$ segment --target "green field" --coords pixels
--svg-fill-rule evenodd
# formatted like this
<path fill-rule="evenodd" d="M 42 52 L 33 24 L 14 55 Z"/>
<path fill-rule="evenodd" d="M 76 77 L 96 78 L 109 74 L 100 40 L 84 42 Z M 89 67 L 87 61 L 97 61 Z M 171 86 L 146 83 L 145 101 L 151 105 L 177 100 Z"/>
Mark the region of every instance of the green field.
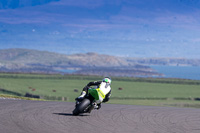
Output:
<path fill-rule="evenodd" d="M 165 79 L 143 78 L 112 78 L 113 81 L 111 86 L 112 88 L 112 95 L 111 100 L 107 103 L 120 104 L 148 105 L 161 106 L 172 106 L 195 107 L 200 107 L 200 101 L 194 100 L 200 97 L 200 81 L 191 80 L 171 79 Z M 27 93 L 29 93 L 42 96 L 45 99 L 50 99 L 54 100 L 53 98 L 60 100 L 64 99 L 70 102 L 74 102 L 74 100 L 80 93 L 83 87 L 89 82 L 95 80 L 100 80 L 104 77 L 90 76 L 63 75 L 52 75 L 30 74 L 8 74 L 0 73 L 0 88 L 7 91 L 0 91 L 0 94 L 18 95 L 23 96 Z M 119 88 L 124 88 L 120 91 Z"/>

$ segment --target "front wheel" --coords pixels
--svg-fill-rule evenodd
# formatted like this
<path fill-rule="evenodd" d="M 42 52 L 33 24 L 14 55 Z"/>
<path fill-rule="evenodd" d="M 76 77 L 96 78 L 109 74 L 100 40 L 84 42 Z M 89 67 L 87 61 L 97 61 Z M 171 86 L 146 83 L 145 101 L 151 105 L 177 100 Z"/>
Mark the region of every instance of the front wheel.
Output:
<path fill-rule="evenodd" d="M 90 100 L 86 98 L 87 99 L 84 99 L 81 103 L 76 106 L 76 107 L 73 111 L 73 115 L 79 115 L 80 113 L 84 113 L 86 108 L 89 106 L 90 102 Z"/>

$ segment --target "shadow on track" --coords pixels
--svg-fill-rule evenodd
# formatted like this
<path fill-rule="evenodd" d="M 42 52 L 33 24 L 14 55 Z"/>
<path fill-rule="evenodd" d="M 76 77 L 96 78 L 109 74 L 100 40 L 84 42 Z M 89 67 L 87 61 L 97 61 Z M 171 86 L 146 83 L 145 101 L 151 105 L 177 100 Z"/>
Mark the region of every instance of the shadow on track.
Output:
<path fill-rule="evenodd" d="M 65 113 L 54 113 L 52 114 L 58 115 L 69 116 L 73 116 L 73 114 Z"/>
<path fill-rule="evenodd" d="M 67 113 L 52 113 L 56 115 L 69 116 L 75 116 L 73 114 Z M 77 116 L 90 116 L 88 115 L 87 115 L 83 114 L 85 115 L 81 114 Z"/>

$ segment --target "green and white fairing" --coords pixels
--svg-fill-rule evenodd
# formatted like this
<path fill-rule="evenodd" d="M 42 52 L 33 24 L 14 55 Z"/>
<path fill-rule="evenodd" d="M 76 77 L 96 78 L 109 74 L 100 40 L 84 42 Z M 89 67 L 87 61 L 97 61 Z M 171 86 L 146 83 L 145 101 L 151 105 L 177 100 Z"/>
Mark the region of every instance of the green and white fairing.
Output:
<path fill-rule="evenodd" d="M 90 94 L 94 97 L 97 104 L 102 102 L 106 95 L 107 94 L 108 94 L 111 89 L 109 85 L 108 85 L 104 82 L 102 82 L 99 87 L 98 89 L 98 87 L 92 88 L 91 88 L 88 90 L 89 94 Z"/>

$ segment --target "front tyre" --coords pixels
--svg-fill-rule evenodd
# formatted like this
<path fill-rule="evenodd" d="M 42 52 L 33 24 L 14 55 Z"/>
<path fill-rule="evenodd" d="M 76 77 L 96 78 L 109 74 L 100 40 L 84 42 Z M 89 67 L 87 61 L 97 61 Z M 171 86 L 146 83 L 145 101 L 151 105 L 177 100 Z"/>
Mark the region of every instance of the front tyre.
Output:
<path fill-rule="evenodd" d="M 73 111 L 73 115 L 79 115 L 80 113 L 84 113 L 86 108 L 89 106 L 90 102 L 90 100 L 88 99 L 84 99 L 81 103 L 77 105 L 75 109 Z"/>

